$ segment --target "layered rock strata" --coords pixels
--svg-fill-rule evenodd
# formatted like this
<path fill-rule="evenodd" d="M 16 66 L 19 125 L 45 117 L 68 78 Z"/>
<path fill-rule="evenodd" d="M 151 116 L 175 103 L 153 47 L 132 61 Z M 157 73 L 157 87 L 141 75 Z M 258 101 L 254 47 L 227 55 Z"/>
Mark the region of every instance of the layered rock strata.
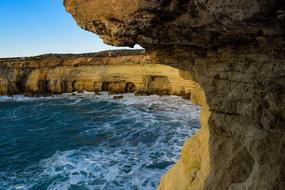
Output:
<path fill-rule="evenodd" d="M 137 92 L 138 94 L 181 95 L 189 99 L 191 95 L 191 91 L 195 91 L 196 86 L 193 81 L 183 78 L 183 71 L 176 69 L 172 67 L 158 64 L 151 60 L 149 56 L 144 54 L 144 50 L 138 50 L 136 51 L 111 51 L 92 54 L 74 55 L 47 55 L 35 57 L 23 58 L 14 58 L 0 59 L 0 95 L 4 95 L 23 94 L 31 96 L 36 95 L 48 95 L 64 93 L 88 91 L 94 92 L 105 91 L 112 93 L 116 93 Z"/>
<path fill-rule="evenodd" d="M 285 79 L 285 2 L 280 0 L 166 0 L 64 0 L 66 9 L 83 29 L 99 34 L 106 43 L 119 46 L 132 46 L 139 44 L 144 47 L 152 58 L 157 62 L 188 71 L 184 77 L 198 82 L 197 101 L 202 106 L 201 119 L 202 128 L 193 138 L 185 142 L 180 159 L 167 173 L 162 179 L 159 189 L 164 190 L 204 189 L 219 190 L 229 189 L 234 190 L 282 190 L 285 186 Z"/>

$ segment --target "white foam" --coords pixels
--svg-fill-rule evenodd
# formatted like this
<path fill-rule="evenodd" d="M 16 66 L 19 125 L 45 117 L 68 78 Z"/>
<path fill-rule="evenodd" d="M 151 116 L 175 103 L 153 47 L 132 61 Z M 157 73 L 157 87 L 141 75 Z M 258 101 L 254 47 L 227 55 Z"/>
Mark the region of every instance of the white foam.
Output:
<path fill-rule="evenodd" d="M 25 182 L 14 186 L 24 189 L 30 189 L 42 181 L 49 180 L 54 181 L 46 188 L 49 190 L 68 190 L 73 185 L 79 184 L 89 189 L 95 189 L 130 190 L 134 189 L 143 190 L 154 190 L 159 182 L 160 177 L 168 168 L 159 169 L 152 166 L 161 162 L 175 162 L 178 158 L 184 139 L 196 131 L 187 123 L 193 120 L 197 120 L 200 109 L 189 101 L 176 96 L 147 96 L 137 97 L 132 94 L 123 94 L 124 98 L 119 100 L 115 100 L 105 92 L 98 96 L 93 93 L 85 92 L 84 93 L 66 94 L 51 97 L 33 98 L 29 98 L 21 96 L 7 97 L 0 97 L 0 101 L 32 101 L 42 99 L 65 99 L 72 100 L 70 105 L 76 105 L 81 103 L 86 100 L 92 102 L 103 101 L 112 102 L 121 105 L 123 109 L 127 109 L 127 112 L 122 115 L 120 119 L 105 123 L 100 127 L 106 131 L 116 129 L 112 131 L 112 139 L 119 139 L 117 147 L 110 147 L 106 141 L 97 146 L 84 146 L 78 149 L 57 152 L 51 157 L 41 161 L 35 166 L 37 170 L 26 170 L 28 178 L 22 179 Z M 115 128 L 118 122 L 123 122 L 128 120 L 134 121 L 130 126 L 125 122 L 123 130 Z M 98 128 L 89 128 L 79 134 L 80 135 L 93 134 L 97 132 Z M 81 125 L 88 126 L 93 126 L 91 121 Z M 144 136 L 148 138 L 149 143 L 142 142 Z M 183 126 L 169 130 L 171 126 Z M 11 190 L 14 188 L 6 184 L 7 189 Z M 156 139 L 152 141 L 152 135 L 156 135 Z M 89 110 L 88 115 L 94 112 Z"/>

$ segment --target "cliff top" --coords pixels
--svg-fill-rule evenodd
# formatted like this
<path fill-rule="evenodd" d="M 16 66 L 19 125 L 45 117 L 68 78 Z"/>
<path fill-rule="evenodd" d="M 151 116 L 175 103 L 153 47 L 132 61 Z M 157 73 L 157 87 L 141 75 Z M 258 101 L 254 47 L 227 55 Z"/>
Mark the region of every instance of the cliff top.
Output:
<path fill-rule="evenodd" d="M 138 49 L 130 50 L 122 49 L 120 50 L 109 50 L 91 53 L 75 54 L 45 54 L 36 56 L 24 57 L 18 57 L 4 58 L 0 58 L 0 63 L 6 62 L 23 61 L 43 60 L 46 59 L 60 59 L 79 58 L 108 57 L 133 56 L 138 55 L 143 55 L 145 54 L 145 50 L 143 49 Z"/>
<path fill-rule="evenodd" d="M 2 58 L 0 58 L 0 72 L 2 67 L 5 71 L 5 68 L 18 68 L 22 69 L 27 68 L 42 68 L 62 66 L 78 66 L 101 65 L 108 65 L 125 64 L 148 63 L 149 61 L 147 56 L 145 56 L 145 50 L 141 49 L 134 50 L 117 50 L 103 51 L 95 53 L 75 54 L 46 54 L 37 56 L 29 57 Z"/>

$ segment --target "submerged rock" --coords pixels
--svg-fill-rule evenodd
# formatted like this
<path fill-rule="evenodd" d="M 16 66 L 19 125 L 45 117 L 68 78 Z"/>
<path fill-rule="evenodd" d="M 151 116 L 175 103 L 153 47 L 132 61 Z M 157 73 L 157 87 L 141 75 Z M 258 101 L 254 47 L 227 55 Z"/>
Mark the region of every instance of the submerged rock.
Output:
<path fill-rule="evenodd" d="M 168 166 L 175 164 L 173 162 L 165 161 L 164 162 L 160 162 L 151 164 L 145 167 L 153 169 L 154 168 L 160 169 L 164 169 L 168 167 L 170 167 Z"/>

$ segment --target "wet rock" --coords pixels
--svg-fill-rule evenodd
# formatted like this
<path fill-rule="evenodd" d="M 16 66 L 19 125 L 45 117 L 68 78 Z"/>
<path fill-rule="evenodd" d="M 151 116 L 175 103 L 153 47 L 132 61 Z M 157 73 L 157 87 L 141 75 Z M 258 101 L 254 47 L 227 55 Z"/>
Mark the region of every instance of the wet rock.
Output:
<path fill-rule="evenodd" d="M 139 91 L 134 92 L 134 95 L 137 96 L 148 96 L 149 94 L 150 93 Z"/>
<path fill-rule="evenodd" d="M 113 96 L 113 99 L 123 99 L 125 97 L 122 95 L 118 95 L 120 96 Z"/>

